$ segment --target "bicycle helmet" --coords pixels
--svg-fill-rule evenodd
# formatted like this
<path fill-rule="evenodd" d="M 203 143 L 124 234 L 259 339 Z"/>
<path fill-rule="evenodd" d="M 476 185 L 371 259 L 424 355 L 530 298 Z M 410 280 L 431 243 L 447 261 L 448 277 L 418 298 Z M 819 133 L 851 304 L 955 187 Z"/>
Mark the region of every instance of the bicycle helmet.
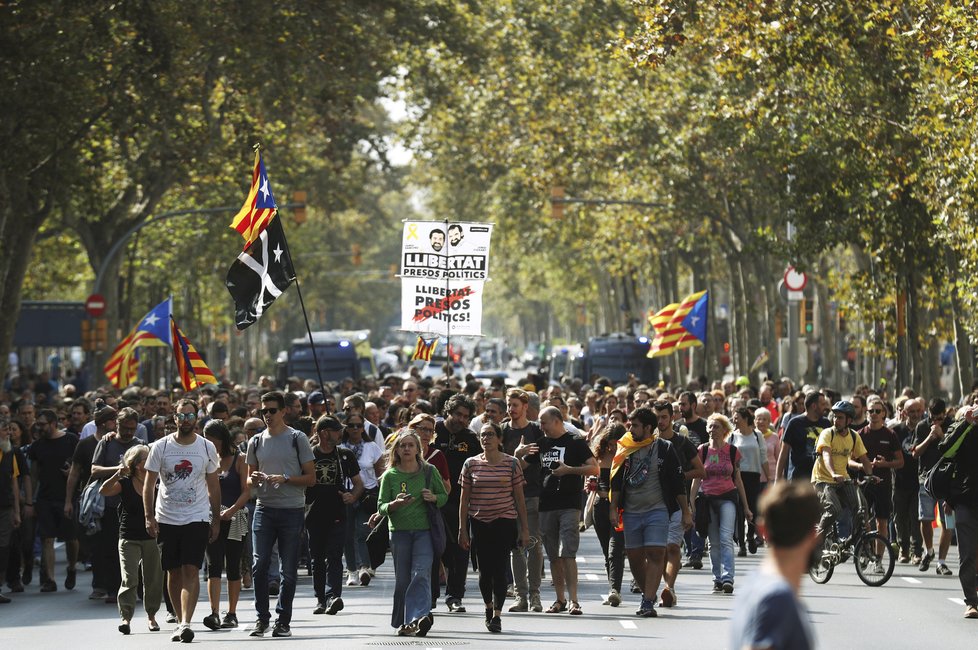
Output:
<path fill-rule="evenodd" d="M 832 406 L 831 411 L 835 413 L 840 413 L 846 415 L 851 419 L 855 419 L 855 409 L 851 402 L 844 400 L 842 400 L 837 402 Z"/>

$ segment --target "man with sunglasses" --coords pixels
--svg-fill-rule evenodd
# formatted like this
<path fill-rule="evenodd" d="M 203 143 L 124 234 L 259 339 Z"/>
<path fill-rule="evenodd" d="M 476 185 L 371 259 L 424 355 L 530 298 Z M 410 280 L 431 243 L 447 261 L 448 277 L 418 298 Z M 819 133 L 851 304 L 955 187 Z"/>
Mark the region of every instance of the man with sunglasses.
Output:
<path fill-rule="evenodd" d="M 170 640 L 191 643 L 195 634 L 190 626 L 198 598 L 200 585 L 199 571 L 203 561 L 207 545 L 217 539 L 220 529 L 221 495 L 218 474 L 220 463 L 215 445 L 196 433 L 198 406 L 191 399 L 181 399 L 176 404 L 175 420 L 178 432 L 164 437 L 153 444 L 145 464 L 146 474 L 142 496 L 148 534 L 158 540 L 161 550 L 162 569 L 167 572 L 167 589 L 178 624 Z M 159 479 L 159 499 L 155 498 Z"/>
<path fill-rule="evenodd" d="M 249 485 L 257 490 L 257 503 L 253 520 L 254 548 L 253 582 L 257 620 L 250 633 L 254 637 L 263 637 L 270 626 L 269 595 L 269 570 L 273 547 L 277 542 L 281 565 L 282 582 L 276 609 L 278 617 L 272 632 L 273 637 L 291 637 L 292 606 L 297 582 L 298 548 L 304 518 L 305 489 L 315 483 L 315 459 L 308 438 L 286 424 L 287 396 L 277 390 L 262 395 L 260 412 L 268 428 L 249 440 L 247 454 Z"/>
<path fill-rule="evenodd" d="M 893 471 L 903 467 L 904 460 L 901 443 L 895 432 L 885 425 L 886 410 L 881 399 L 871 395 L 867 401 L 867 409 L 869 424 L 858 431 L 867 452 L 867 456 L 874 469 L 874 475 L 880 479 L 879 483 L 868 483 L 864 490 L 869 507 L 876 519 L 877 531 L 884 539 L 888 539 L 889 527 L 888 522 L 893 510 L 892 501 Z"/>

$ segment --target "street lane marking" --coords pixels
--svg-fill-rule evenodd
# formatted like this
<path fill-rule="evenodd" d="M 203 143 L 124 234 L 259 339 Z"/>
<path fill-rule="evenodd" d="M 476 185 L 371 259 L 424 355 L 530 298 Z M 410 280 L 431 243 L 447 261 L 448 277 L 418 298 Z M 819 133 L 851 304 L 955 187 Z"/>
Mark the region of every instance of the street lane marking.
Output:
<path fill-rule="evenodd" d="M 589 581 L 596 581 L 600 578 L 595 574 L 587 573 L 589 574 L 585 574 L 585 579 Z"/>
<path fill-rule="evenodd" d="M 949 598 L 947 599 L 953 603 L 963 606 L 967 606 L 966 605 L 965 601 L 961 598 Z"/>
<path fill-rule="evenodd" d="M 634 621 L 626 620 L 619 620 L 619 622 L 623 628 L 628 629 L 637 629 L 637 625 Z"/>
<path fill-rule="evenodd" d="M 911 577 L 902 577 L 903 580 L 909 583 L 914 584 L 922 584 L 922 581 L 918 579 Z"/>

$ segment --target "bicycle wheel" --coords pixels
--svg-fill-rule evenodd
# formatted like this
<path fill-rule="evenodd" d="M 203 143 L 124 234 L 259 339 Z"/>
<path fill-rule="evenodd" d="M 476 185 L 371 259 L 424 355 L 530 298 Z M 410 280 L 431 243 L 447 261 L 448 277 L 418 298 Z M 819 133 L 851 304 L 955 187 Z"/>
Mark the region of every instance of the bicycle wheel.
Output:
<path fill-rule="evenodd" d="M 867 533 L 862 536 L 855 545 L 853 558 L 857 574 L 864 583 L 869 586 L 881 586 L 889 580 L 893 573 L 896 558 L 894 550 L 887 540 L 877 533 Z"/>
<path fill-rule="evenodd" d="M 823 552 L 824 544 L 823 546 L 816 549 L 812 552 L 818 555 L 818 559 L 812 563 L 809 569 L 809 574 L 812 580 L 818 584 L 825 584 L 830 580 L 833 574 L 835 565 L 832 554 Z"/>

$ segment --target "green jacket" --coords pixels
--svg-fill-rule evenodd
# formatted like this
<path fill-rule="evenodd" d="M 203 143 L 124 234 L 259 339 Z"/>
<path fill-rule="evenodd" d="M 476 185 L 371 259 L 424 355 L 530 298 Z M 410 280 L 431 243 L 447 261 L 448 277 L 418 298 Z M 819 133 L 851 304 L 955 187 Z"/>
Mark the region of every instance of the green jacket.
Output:
<path fill-rule="evenodd" d="M 429 530 L 429 523 L 426 505 L 421 493 L 425 486 L 425 467 L 431 472 L 431 476 L 429 489 L 436 495 L 436 505 L 440 508 L 447 502 L 448 498 L 440 473 L 434 466 L 424 463 L 419 471 L 412 473 L 401 472 L 397 467 L 390 468 L 381 476 L 378 500 L 378 511 L 383 515 L 389 515 L 389 531 L 406 530 Z M 396 510 L 388 510 L 389 503 L 395 500 L 402 491 L 416 497 L 410 504 Z"/>

